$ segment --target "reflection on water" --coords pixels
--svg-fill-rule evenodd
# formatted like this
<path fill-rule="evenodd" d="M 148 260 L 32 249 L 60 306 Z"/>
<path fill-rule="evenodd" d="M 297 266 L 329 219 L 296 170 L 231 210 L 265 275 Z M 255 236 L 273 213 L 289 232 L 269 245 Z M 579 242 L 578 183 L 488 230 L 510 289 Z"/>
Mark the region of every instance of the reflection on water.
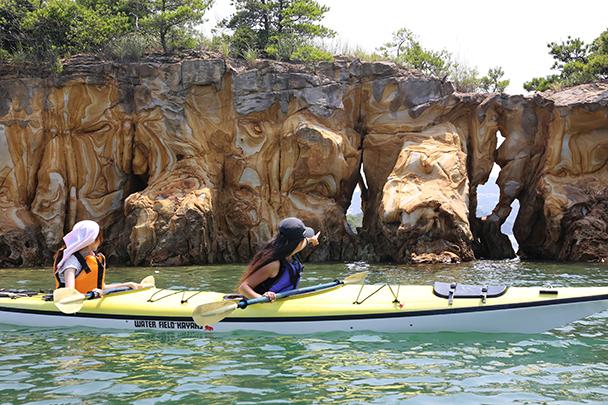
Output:
<path fill-rule="evenodd" d="M 262 401 L 308 403 L 430 403 L 535 403 L 561 401 L 605 403 L 608 393 L 608 314 L 604 313 L 547 333 L 535 335 L 425 334 L 336 333 L 301 336 L 286 336 L 243 332 L 225 335 L 137 331 L 128 333 L 78 329 L 40 329 L 0 326 L 0 403 L 75 403 L 88 402 L 181 403 L 253 403 Z M 550 264 L 509 262 L 486 262 L 457 266 L 409 266 L 353 264 L 306 265 L 306 284 L 312 284 L 367 269 L 372 282 L 427 284 L 435 280 L 526 285 L 582 286 L 608 284 L 608 268 L 603 266 Z M 243 266 L 210 266 L 166 269 L 111 269 L 110 280 L 138 280 L 152 273 L 161 287 L 224 290 L 235 283 Z M 38 289 L 47 287 L 51 280 L 48 270 L 1 270 L 3 286 Z"/>

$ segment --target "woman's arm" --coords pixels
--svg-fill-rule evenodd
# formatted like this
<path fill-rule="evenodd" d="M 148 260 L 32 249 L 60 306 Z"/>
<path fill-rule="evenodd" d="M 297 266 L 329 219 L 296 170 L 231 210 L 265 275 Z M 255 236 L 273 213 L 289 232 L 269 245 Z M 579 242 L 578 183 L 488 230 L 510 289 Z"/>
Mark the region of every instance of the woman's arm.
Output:
<path fill-rule="evenodd" d="M 307 242 L 313 247 L 315 247 L 319 244 L 319 240 L 318 239 L 320 235 L 320 231 L 313 236 L 314 237 L 307 238 Z"/>
<path fill-rule="evenodd" d="M 270 278 L 276 277 L 279 271 L 280 267 L 280 263 L 278 260 L 270 263 L 264 266 L 244 280 L 239 287 L 239 292 L 249 298 L 255 298 L 263 296 L 254 291 L 254 288 L 266 280 Z M 272 299 L 274 297 L 268 297 Z"/>

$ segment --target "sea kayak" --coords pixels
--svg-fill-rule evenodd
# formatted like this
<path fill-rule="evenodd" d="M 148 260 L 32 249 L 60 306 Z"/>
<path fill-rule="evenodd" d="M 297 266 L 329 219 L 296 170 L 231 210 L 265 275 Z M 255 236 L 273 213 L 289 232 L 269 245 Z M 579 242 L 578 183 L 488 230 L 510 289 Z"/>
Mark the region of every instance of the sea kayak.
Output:
<path fill-rule="evenodd" d="M 337 331 L 409 332 L 414 333 L 441 332 L 539 333 L 608 309 L 608 287 L 546 288 L 533 287 L 471 286 L 435 282 L 435 285 L 342 285 L 328 289 L 235 310 L 216 324 L 201 327 L 193 321 L 193 310 L 202 305 L 225 300 L 226 296 L 220 292 L 187 291 L 152 288 L 115 293 L 102 298 L 85 301 L 81 309 L 75 314 L 61 313 L 45 293 L 27 296 L 23 294 L 0 298 L 0 323 L 36 327 L 76 327 L 133 330 L 201 331 L 229 332 L 238 330 L 270 332 L 284 334 L 302 334 Z"/>

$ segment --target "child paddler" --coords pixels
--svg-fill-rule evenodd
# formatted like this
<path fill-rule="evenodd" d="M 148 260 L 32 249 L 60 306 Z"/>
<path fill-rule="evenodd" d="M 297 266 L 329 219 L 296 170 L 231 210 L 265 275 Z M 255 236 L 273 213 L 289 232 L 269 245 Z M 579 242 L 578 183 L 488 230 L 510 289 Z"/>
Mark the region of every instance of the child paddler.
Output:
<path fill-rule="evenodd" d="M 54 262 L 53 271 L 56 284 L 56 288 L 74 288 L 84 294 L 91 291 L 98 296 L 103 295 L 103 288 L 121 288 L 125 287 L 133 289 L 143 288 L 141 284 L 131 282 L 105 285 L 106 262 L 104 255 L 96 251 L 102 242 L 102 234 L 99 226 L 96 222 L 89 220 L 84 220 L 75 224 L 72 230 L 63 237 L 65 246 L 56 253 Z"/>
<path fill-rule="evenodd" d="M 313 229 L 305 226 L 299 218 L 290 217 L 282 220 L 278 228 L 278 234 L 259 251 L 255 255 L 240 280 L 239 292 L 249 298 L 265 296 L 274 301 L 277 293 L 297 288 L 300 280 L 303 267 L 298 254 L 309 244 L 314 247 L 318 245 L 318 238 L 320 233 L 315 234 Z"/>

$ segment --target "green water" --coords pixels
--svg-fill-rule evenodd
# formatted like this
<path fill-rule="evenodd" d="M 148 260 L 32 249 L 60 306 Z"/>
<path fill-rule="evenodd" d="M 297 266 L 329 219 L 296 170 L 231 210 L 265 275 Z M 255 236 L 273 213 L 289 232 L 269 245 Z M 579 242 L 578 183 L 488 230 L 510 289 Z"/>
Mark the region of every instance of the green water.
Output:
<path fill-rule="evenodd" d="M 608 313 L 603 313 L 543 334 L 527 335 L 339 333 L 302 336 L 285 336 L 257 333 L 215 334 L 159 332 L 125 332 L 73 329 L 40 329 L 0 325 L 0 403 L 183 403 L 351 403 L 355 404 L 384 403 L 607 403 L 608 396 Z M 314 284 L 362 270 L 371 271 L 370 282 L 427 283 L 435 281 L 498 283 L 521 286 L 537 285 L 570 286 L 608 285 L 608 266 L 508 262 L 481 262 L 459 266 L 414 267 L 386 265 L 348 264 L 306 265 L 306 284 Z M 160 287 L 227 290 L 234 286 L 242 266 L 207 266 L 163 269 L 111 269 L 110 281 L 136 280 L 153 273 Z M 47 288 L 51 279 L 47 270 L 0 270 L 1 286 L 19 288 Z"/>

